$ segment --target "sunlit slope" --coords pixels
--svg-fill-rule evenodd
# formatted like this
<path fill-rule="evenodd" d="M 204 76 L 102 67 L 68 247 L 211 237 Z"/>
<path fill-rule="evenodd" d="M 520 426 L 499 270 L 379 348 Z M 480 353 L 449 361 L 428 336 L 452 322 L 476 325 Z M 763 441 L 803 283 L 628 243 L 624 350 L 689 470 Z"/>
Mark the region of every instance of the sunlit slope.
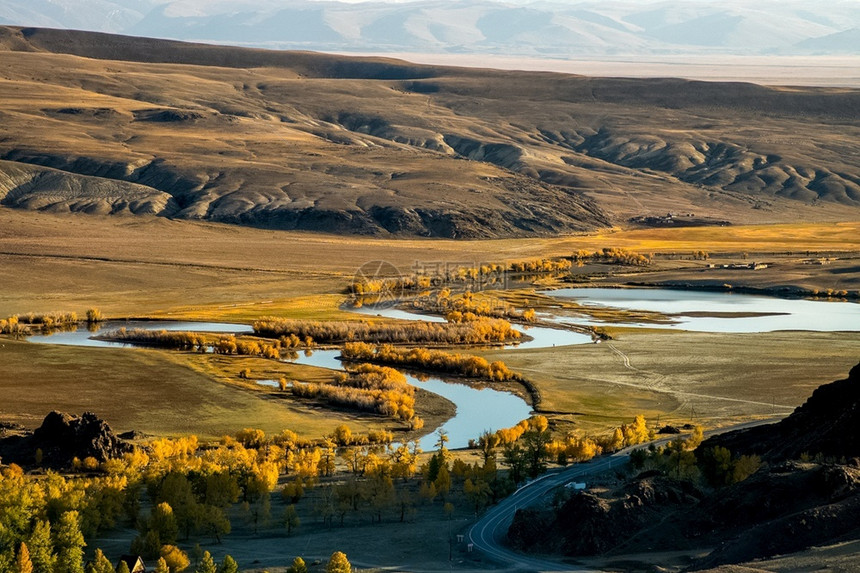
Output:
<path fill-rule="evenodd" d="M 351 234 L 435 236 L 456 238 L 553 235 L 624 224 L 631 216 L 682 213 L 737 223 L 852 220 L 860 216 L 860 90 L 775 89 L 746 84 L 699 83 L 680 80 L 624 80 L 552 74 L 419 66 L 400 61 L 219 47 L 68 31 L 0 28 L 0 199 L 3 205 L 25 209 L 145 214 L 235 223 L 270 228 L 316 230 Z"/>

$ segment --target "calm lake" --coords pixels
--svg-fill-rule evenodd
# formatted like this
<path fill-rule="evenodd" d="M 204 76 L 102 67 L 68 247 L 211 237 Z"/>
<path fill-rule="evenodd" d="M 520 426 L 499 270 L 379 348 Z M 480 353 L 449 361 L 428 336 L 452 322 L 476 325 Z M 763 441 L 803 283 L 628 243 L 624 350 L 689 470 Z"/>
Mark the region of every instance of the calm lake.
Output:
<path fill-rule="evenodd" d="M 769 332 L 783 330 L 814 331 L 860 331 L 860 304 L 848 302 L 789 299 L 738 293 L 671 289 L 619 288 L 571 288 L 548 291 L 541 293 L 555 298 L 573 301 L 584 306 L 658 312 L 672 319 L 672 324 L 603 322 L 592 319 L 585 315 L 570 314 L 540 317 L 562 323 L 596 325 L 642 326 L 651 328 L 678 329 L 701 332 L 742 333 Z M 732 316 L 738 313 L 757 316 Z"/>

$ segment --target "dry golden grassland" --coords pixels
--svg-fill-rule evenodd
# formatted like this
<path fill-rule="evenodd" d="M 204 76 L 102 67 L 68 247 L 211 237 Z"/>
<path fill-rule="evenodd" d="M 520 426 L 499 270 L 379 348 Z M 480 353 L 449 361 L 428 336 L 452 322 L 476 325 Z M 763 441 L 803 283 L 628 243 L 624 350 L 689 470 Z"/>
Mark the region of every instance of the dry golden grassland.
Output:
<path fill-rule="evenodd" d="M 344 318 L 337 308 L 347 284 L 362 263 L 386 259 L 406 274 L 417 261 L 474 264 L 564 255 L 611 246 L 646 252 L 690 252 L 694 250 L 744 252 L 860 251 L 860 222 L 742 227 L 618 230 L 550 239 L 513 239 L 478 241 L 362 238 L 261 230 L 227 225 L 143 217 L 132 218 L 30 213 L 0 208 L 0 315 L 33 311 L 82 310 L 96 305 L 108 316 L 166 316 L 249 321 L 257 317 L 284 312 L 297 318 Z"/>
<path fill-rule="evenodd" d="M 0 413 L 1 419 L 33 427 L 37 426 L 51 409 L 72 412 L 95 411 L 120 432 L 133 429 L 152 435 L 181 435 L 194 433 L 210 440 L 246 427 L 258 427 L 270 434 L 287 428 L 313 438 L 331 430 L 341 423 L 347 423 L 357 431 L 383 427 L 382 420 L 362 419 L 348 413 L 295 405 L 279 400 L 268 399 L 264 390 L 223 381 L 212 369 L 201 366 L 194 355 L 143 349 L 84 348 L 35 344 L 2 337 L 0 341 L 0 393 L 3 397 Z M 313 378 L 317 369 L 294 367 L 292 374 Z"/>
<path fill-rule="evenodd" d="M 598 344 L 529 350 L 495 351 L 483 355 L 489 359 L 499 359 L 534 382 L 542 390 L 541 408 L 549 412 L 577 413 L 561 419 L 575 422 L 576 427 L 599 431 L 623 422 L 640 413 L 650 420 L 682 424 L 691 421 L 712 427 L 744 419 L 785 415 L 805 401 L 817 386 L 844 377 L 860 357 L 860 333 L 781 332 L 749 334 L 726 334 L 627 329 L 613 331 L 614 340 Z"/>
<path fill-rule="evenodd" d="M 386 259 L 407 273 L 415 260 L 467 263 L 520 260 L 618 246 L 650 252 L 721 251 L 860 251 L 860 223 L 608 232 L 554 239 L 472 241 L 359 239 L 296 232 L 278 232 L 207 223 L 173 221 L 159 218 L 131 218 L 29 213 L 0 208 L 0 315 L 57 310 L 83 311 L 97 305 L 109 317 L 139 316 L 248 322 L 265 315 L 325 320 L 356 316 L 339 309 L 355 269 L 368 260 Z M 683 420 L 692 408 L 703 418 L 769 415 L 771 402 L 794 407 L 818 384 L 840 377 L 859 356 L 857 335 L 792 333 L 764 335 L 714 335 L 623 331 L 611 345 L 630 357 L 632 366 L 648 373 L 625 368 L 621 357 L 605 345 L 524 351 L 496 351 L 492 354 L 539 385 L 546 410 L 585 414 L 572 418 L 593 428 L 612 426 L 637 414 Z M 196 432 L 212 436 L 253 424 L 272 430 L 288 427 L 315 437 L 343 420 L 362 426 L 354 416 L 261 398 L 266 393 L 237 379 L 238 363 L 220 364 L 212 357 L 145 350 L 91 350 L 45 347 L 7 341 L 0 352 L 3 382 L 10 391 L 3 415 L 33 423 L 51 408 L 94 409 L 122 429 L 134 428 L 154 433 Z M 855 276 L 851 268 L 839 275 L 829 274 L 829 267 L 804 266 L 802 282 L 829 287 L 828 281 Z M 683 277 L 702 270 L 704 262 L 684 260 L 674 272 Z M 266 379 L 275 364 L 256 359 L 249 359 Z M 689 393 L 761 402 L 765 405 L 693 396 Z M 313 378 L 321 374 L 304 369 L 292 376 Z M 445 405 L 429 405 L 437 417 L 444 415 Z M 744 281 L 764 275 L 746 274 Z"/>

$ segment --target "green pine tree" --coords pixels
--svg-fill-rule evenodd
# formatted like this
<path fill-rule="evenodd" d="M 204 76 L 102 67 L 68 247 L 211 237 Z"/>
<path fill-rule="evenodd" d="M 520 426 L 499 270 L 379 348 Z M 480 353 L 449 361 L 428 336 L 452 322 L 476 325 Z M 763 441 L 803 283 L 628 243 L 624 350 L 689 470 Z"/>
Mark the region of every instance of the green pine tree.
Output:
<path fill-rule="evenodd" d="M 114 567 L 104 554 L 101 549 L 96 549 L 95 555 L 91 566 L 93 573 L 115 573 Z"/>
<path fill-rule="evenodd" d="M 285 508 L 284 515 L 284 523 L 287 530 L 287 534 L 289 537 L 294 529 L 298 528 L 301 523 L 300 519 L 297 512 L 294 504 L 290 504 Z"/>
<path fill-rule="evenodd" d="M 237 562 L 229 555 L 226 555 L 224 558 L 222 563 L 218 570 L 218 573 L 238 573 L 239 569 Z"/>
<path fill-rule="evenodd" d="M 195 570 L 195 573 L 217 573 L 217 568 L 214 560 L 211 555 L 209 551 L 205 551 L 202 557 Z"/>
<path fill-rule="evenodd" d="M 69 511 L 62 514 L 55 533 L 55 544 L 57 548 L 57 560 L 56 569 L 65 573 L 84 573 L 83 559 L 84 555 L 83 549 L 86 545 L 80 526 L 79 515 L 77 511 Z"/>
<path fill-rule="evenodd" d="M 30 558 L 33 565 L 33 573 L 53 573 L 55 568 L 56 559 L 51 538 L 51 524 L 46 520 L 37 520 L 27 541 Z"/>
<path fill-rule="evenodd" d="M 0 571 L 6 573 L 15 571 L 16 556 L 14 552 L 10 550 L 0 552 Z"/>
<path fill-rule="evenodd" d="M 178 534 L 178 525 L 172 508 L 168 503 L 164 502 L 152 508 L 149 523 L 149 530 L 157 532 L 160 540 L 161 544 L 175 544 Z"/>

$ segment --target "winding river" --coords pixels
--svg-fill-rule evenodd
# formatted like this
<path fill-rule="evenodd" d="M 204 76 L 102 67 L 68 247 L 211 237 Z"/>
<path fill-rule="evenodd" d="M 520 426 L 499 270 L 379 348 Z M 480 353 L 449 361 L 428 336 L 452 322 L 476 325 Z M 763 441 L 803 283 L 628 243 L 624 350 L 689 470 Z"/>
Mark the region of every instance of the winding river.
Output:
<path fill-rule="evenodd" d="M 439 427 L 447 432 L 449 440 L 447 447 L 454 449 L 467 447 L 470 439 L 475 439 L 485 430 L 493 431 L 515 425 L 520 421 L 530 416 L 531 408 L 522 398 L 508 392 L 487 388 L 479 389 L 463 384 L 445 381 L 437 377 L 419 379 L 404 372 L 408 383 L 446 398 L 456 406 L 456 414 Z M 312 352 L 309 356 L 300 351 L 296 363 L 333 369 L 342 369 L 342 362 L 337 358 L 340 354 L 340 350 L 323 350 Z M 435 429 L 418 441 L 420 446 L 424 451 L 434 450 L 437 438 Z"/>
<path fill-rule="evenodd" d="M 448 448 L 462 448 L 467 446 L 470 439 L 476 438 L 484 431 L 494 431 L 501 428 L 513 426 L 530 415 L 531 407 L 520 397 L 508 392 L 487 388 L 479 389 L 463 384 L 445 381 L 437 377 L 419 379 L 404 372 L 410 384 L 441 396 L 452 402 L 456 408 L 456 414 L 440 427 L 448 433 Z M 254 332 L 250 326 L 238 324 L 206 322 L 127 321 L 102 323 L 92 331 L 83 328 L 72 331 L 28 337 L 29 342 L 92 347 L 134 347 L 132 345 L 91 338 L 118 328 L 202 332 L 233 333 L 238 334 Z M 579 344 L 591 341 L 590 337 L 569 331 L 547 328 L 534 328 L 526 331 L 530 336 L 537 334 L 536 338 L 520 346 L 551 345 L 556 343 Z M 333 369 L 342 369 L 342 363 L 338 358 L 340 350 L 316 350 L 310 353 L 299 352 L 295 363 Z M 392 309 L 388 310 L 372 310 L 374 314 L 384 314 L 393 318 L 423 319 L 434 321 L 444 321 L 439 317 L 426 317 Z M 436 436 L 435 429 L 419 440 L 420 447 L 425 450 L 435 449 Z M 276 381 L 259 381 L 262 386 L 277 386 Z M 559 337 L 553 343 L 550 338 L 553 333 L 558 333 Z"/>
<path fill-rule="evenodd" d="M 575 288 L 547 291 L 543 294 L 589 306 L 660 312 L 673 320 L 669 324 L 600 322 L 585 315 L 543 313 L 540 319 L 560 324 L 641 326 L 652 328 L 683 329 L 704 332 L 768 332 L 776 330 L 860 331 L 860 304 L 841 302 L 797 300 L 733 293 L 662 289 Z M 462 448 L 483 432 L 512 426 L 529 416 L 531 409 L 525 401 L 514 394 L 489 388 L 479 389 L 433 377 L 421 380 L 407 374 L 408 381 L 415 386 L 440 395 L 455 404 L 457 413 L 440 427 L 448 433 L 450 448 Z M 29 337 L 30 342 L 95 347 L 125 347 L 130 345 L 94 339 L 93 335 L 122 327 L 161 330 L 244 334 L 253 332 L 250 326 L 226 323 L 159 321 L 104 322 L 95 333 L 86 329 Z M 556 328 L 515 326 L 532 339 L 507 348 L 514 349 L 543 348 L 591 343 L 591 336 Z M 296 363 L 340 370 L 339 350 L 321 350 L 306 354 L 300 351 Z M 407 320 L 445 321 L 442 317 L 422 315 L 399 309 L 364 307 L 353 311 L 360 314 Z M 434 430 L 420 440 L 421 449 L 433 449 L 437 437 Z M 264 385 L 274 385 L 273 381 L 259 381 Z"/>
<path fill-rule="evenodd" d="M 591 343 L 593 338 L 589 335 L 561 328 L 553 328 L 534 326 L 513 325 L 514 329 L 531 338 L 517 344 L 508 346 L 508 348 L 525 349 L 584 344 Z M 395 308 L 375 308 L 370 305 L 358 308 L 349 308 L 351 312 L 367 315 L 378 316 L 392 319 L 411 320 L 421 320 L 429 322 L 445 322 L 445 318 L 440 316 L 420 314 Z"/>

